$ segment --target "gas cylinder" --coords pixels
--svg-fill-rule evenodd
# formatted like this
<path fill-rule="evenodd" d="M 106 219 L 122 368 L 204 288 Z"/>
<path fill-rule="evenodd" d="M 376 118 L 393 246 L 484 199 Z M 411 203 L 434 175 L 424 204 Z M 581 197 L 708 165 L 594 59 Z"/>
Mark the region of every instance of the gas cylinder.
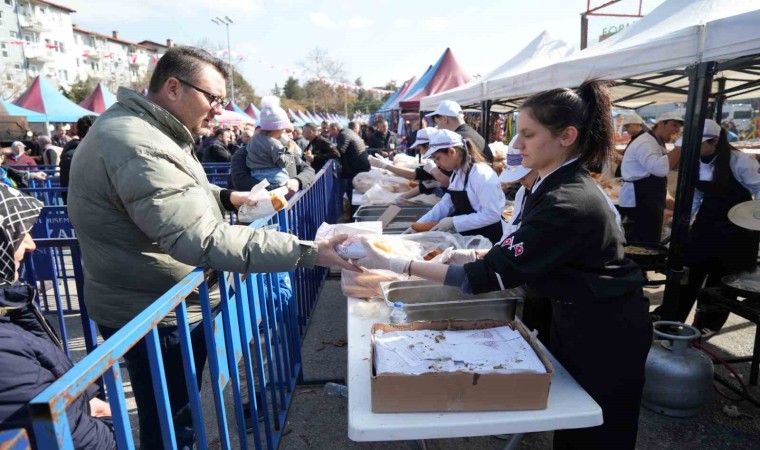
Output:
<path fill-rule="evenodd" d="M 654 333 L 656 337 L 652 344 L 646 363 L 646 378 L 643 394 L 642 405 L 648 409 L 663 415 L 675 417 L 689 417 L 697 414 L 702 406 L 709 401 L 713 388 L 713 376 L 714 370 L 712 360 L 703 352 L 694 348 L 691 343 L 702 335 L 696 328 L 677 322 L 661 321 L 654 323 Z M 676 329 L 680 331 L 663 331 L 656 329 L 667 325 L 672 330 Z"/>

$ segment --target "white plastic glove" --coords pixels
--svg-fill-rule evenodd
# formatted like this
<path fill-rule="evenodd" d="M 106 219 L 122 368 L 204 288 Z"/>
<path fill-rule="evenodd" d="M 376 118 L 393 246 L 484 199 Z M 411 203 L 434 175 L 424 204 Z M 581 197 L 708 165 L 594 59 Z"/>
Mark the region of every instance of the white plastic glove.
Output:
<path fill-rule="evenodd" d="M 437 225 L 436 225 L 429 231 L 441 231 L 443 232 L 456 231 L 454 225 L 454 217 L 447 217 L 440 220 Z"/>
<path fill-rule="evenodd" d="M 423 166 L 423 170 L 428 173 L 431 174 L 434 169 L 437 169 L 437 166 L 435 162 L 432 158 L 428 158 Z"/>
<path fill-rule="evenodd" d="M 379 157 L 375 155 L 370 155 L 369 158 L 370 165 L 375 168 L 384 169 L 387 167 L 388 163 L 384 158 Z"/>
<path fill-rule="evenodd" d="M 412 228 L 410 227 L 400 234 L 412 234 L 417 232 Z"/>
<path fill-rule="evenodd" d="M 367 251 L 367 256 L 354 262 L 355 265 L 366 269 L 371 269 L 388 270 L 396 273 L 403 274 L 407 273 L 411 260 L 399 258 L 395 258 L 391 255 L 380 250 L 373 246 L 366 236 L 361 239 Z"/>
<path fill-rule="evenodd" d="M 475 262 L 477 259 L 477 254 L 475 250 L 469 249 L 465 249 L 463 250 L 453 250 L 445 257 L 440 261 L 444 264 L 449 264 L 462 265 L 468 263 Z"/>

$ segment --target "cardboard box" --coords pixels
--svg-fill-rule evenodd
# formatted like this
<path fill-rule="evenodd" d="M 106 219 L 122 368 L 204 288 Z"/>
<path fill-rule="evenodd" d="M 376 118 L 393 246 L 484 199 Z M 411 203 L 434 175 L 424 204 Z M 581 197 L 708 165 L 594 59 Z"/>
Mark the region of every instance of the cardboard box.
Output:
<path fill-rule="evenodd" d="M 391 412 L 491 411 L 489 410 L 529 410 L 546 409 L 553 368 L 551 363 L 539 347 L 534 336 L 530 334 L 524 324 L 518 320 L 509 322 L 489 320 L 469 321 L 416 322 L 398 326 L 380 323 L 373 324 L 370 357 L 370 378 L 372 411 L 376 413 Z M 374 358 L 375 332 L 380 329 L 385 332 L 405 330 L 458 330 L 492 328 L 507 325 L 517 330 L 526 339 L 546 368 L 547 374 L 530 373 L 508 374 L 448 373 L 433 373 L 417 375 L 395 374 L 376 376 Z"/>

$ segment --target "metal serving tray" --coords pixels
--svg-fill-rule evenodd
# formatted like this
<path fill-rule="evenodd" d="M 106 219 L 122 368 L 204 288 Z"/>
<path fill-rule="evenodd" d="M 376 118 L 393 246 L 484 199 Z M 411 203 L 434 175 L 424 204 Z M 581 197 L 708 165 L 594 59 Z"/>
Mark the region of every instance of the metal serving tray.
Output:
<path fill-rule="evenodd" d="M 455 319 L 477 320 L 482 319 L 489 319 L 510 321 L 515 318 L 516 304 L 520 297 L 519 293 L 514 290 L 508 290 L 475 295 L 464 294 L 457 288 L 435 284 L 425 280 L 414 280 L 385 283 L 382 287 L 383 295 L 387 303 L 391 305 L 397 301 L 403 301 L 409 322 L 421 320 L 427 321 Z"/>
<path fill-rule="evenodd" d="M 432 209 L 430 206 L 398 206 L 401 210 L 395 219 L 400 220 L 414 222 Z M 371 221 L 376 220 L 384 213 L 388 206 L 361 206 L 355 213 L 353 217 L 355 221 Z"/>

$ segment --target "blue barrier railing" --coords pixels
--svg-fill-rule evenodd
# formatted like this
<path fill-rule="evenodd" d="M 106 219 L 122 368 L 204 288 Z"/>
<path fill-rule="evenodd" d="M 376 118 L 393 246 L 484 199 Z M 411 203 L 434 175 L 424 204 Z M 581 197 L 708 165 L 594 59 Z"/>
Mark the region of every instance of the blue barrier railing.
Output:
<path fill-rule="evenodd" d="M 0 431 L 0 450 L 27 450 L 31 448 L 26 430 L 21 429 Z"/>
<path fill-rule="evenodd" d="M 63 376 L 35 397 L 30 404 L 35 438 L 40 449 L 72 449 L 73 445 L 66 410 L 92 384 L 103 378 L 112 412 L 115 435 L 120 449 L 133 449 L 134 445 L 122 383 L 119 359 L 141 341 L 145 342 L 149 359 L 158 415 L 165 448 L 177 448 L 168 396 L 167 384 L 158 341 L 158 323 L 173 311 L 176 315 L 182 359 L 197 448 L 209 448 L 209 440 L 200 399 L 195 366 L 186 305 L 183 300 L 195 290 L 200 293 L 203 328 L 221 448 L 228 449 L 231 445 L 228 423 L 228 410 L 222 390 L 232 383 L 232 418 L 237 426 L 240 448 L 276 449 L 285 426 L 285 420 L 301 370 L 301 337 L 312 311 L 327 271 L 323 269 L 299 269 L 293 273 L 271 274 L 238 274 L 219 272 L 218 276 L 221 301 L 215 311 L 210 308 L 209 289 L 201 269 L 194 271 L 104 342 L 95 348 Z M 288 207 L 267 220 L 260 220 L 250 225 L 259 228 L 270 227 L 297 234 L 301 239 L 312 239 L 321 220 L 334 221 L 341 201 L 341 185 L 335 177 L 330 163 L 317 176 L 315 183 L 292 199 Z M 251 436 L 246 434 L 244 403 L 248 403 L 252 418 L 261 417 Z M 74 239 L 68 241 L 73 259 L 80 259 Z M 82 319 L 94 331 L 83 307 Z M 294 281 L 292 295 L 287 288 L 290 279 Z M 244 385 L 248 386 L 246 399 L 242 395 Z"/>

